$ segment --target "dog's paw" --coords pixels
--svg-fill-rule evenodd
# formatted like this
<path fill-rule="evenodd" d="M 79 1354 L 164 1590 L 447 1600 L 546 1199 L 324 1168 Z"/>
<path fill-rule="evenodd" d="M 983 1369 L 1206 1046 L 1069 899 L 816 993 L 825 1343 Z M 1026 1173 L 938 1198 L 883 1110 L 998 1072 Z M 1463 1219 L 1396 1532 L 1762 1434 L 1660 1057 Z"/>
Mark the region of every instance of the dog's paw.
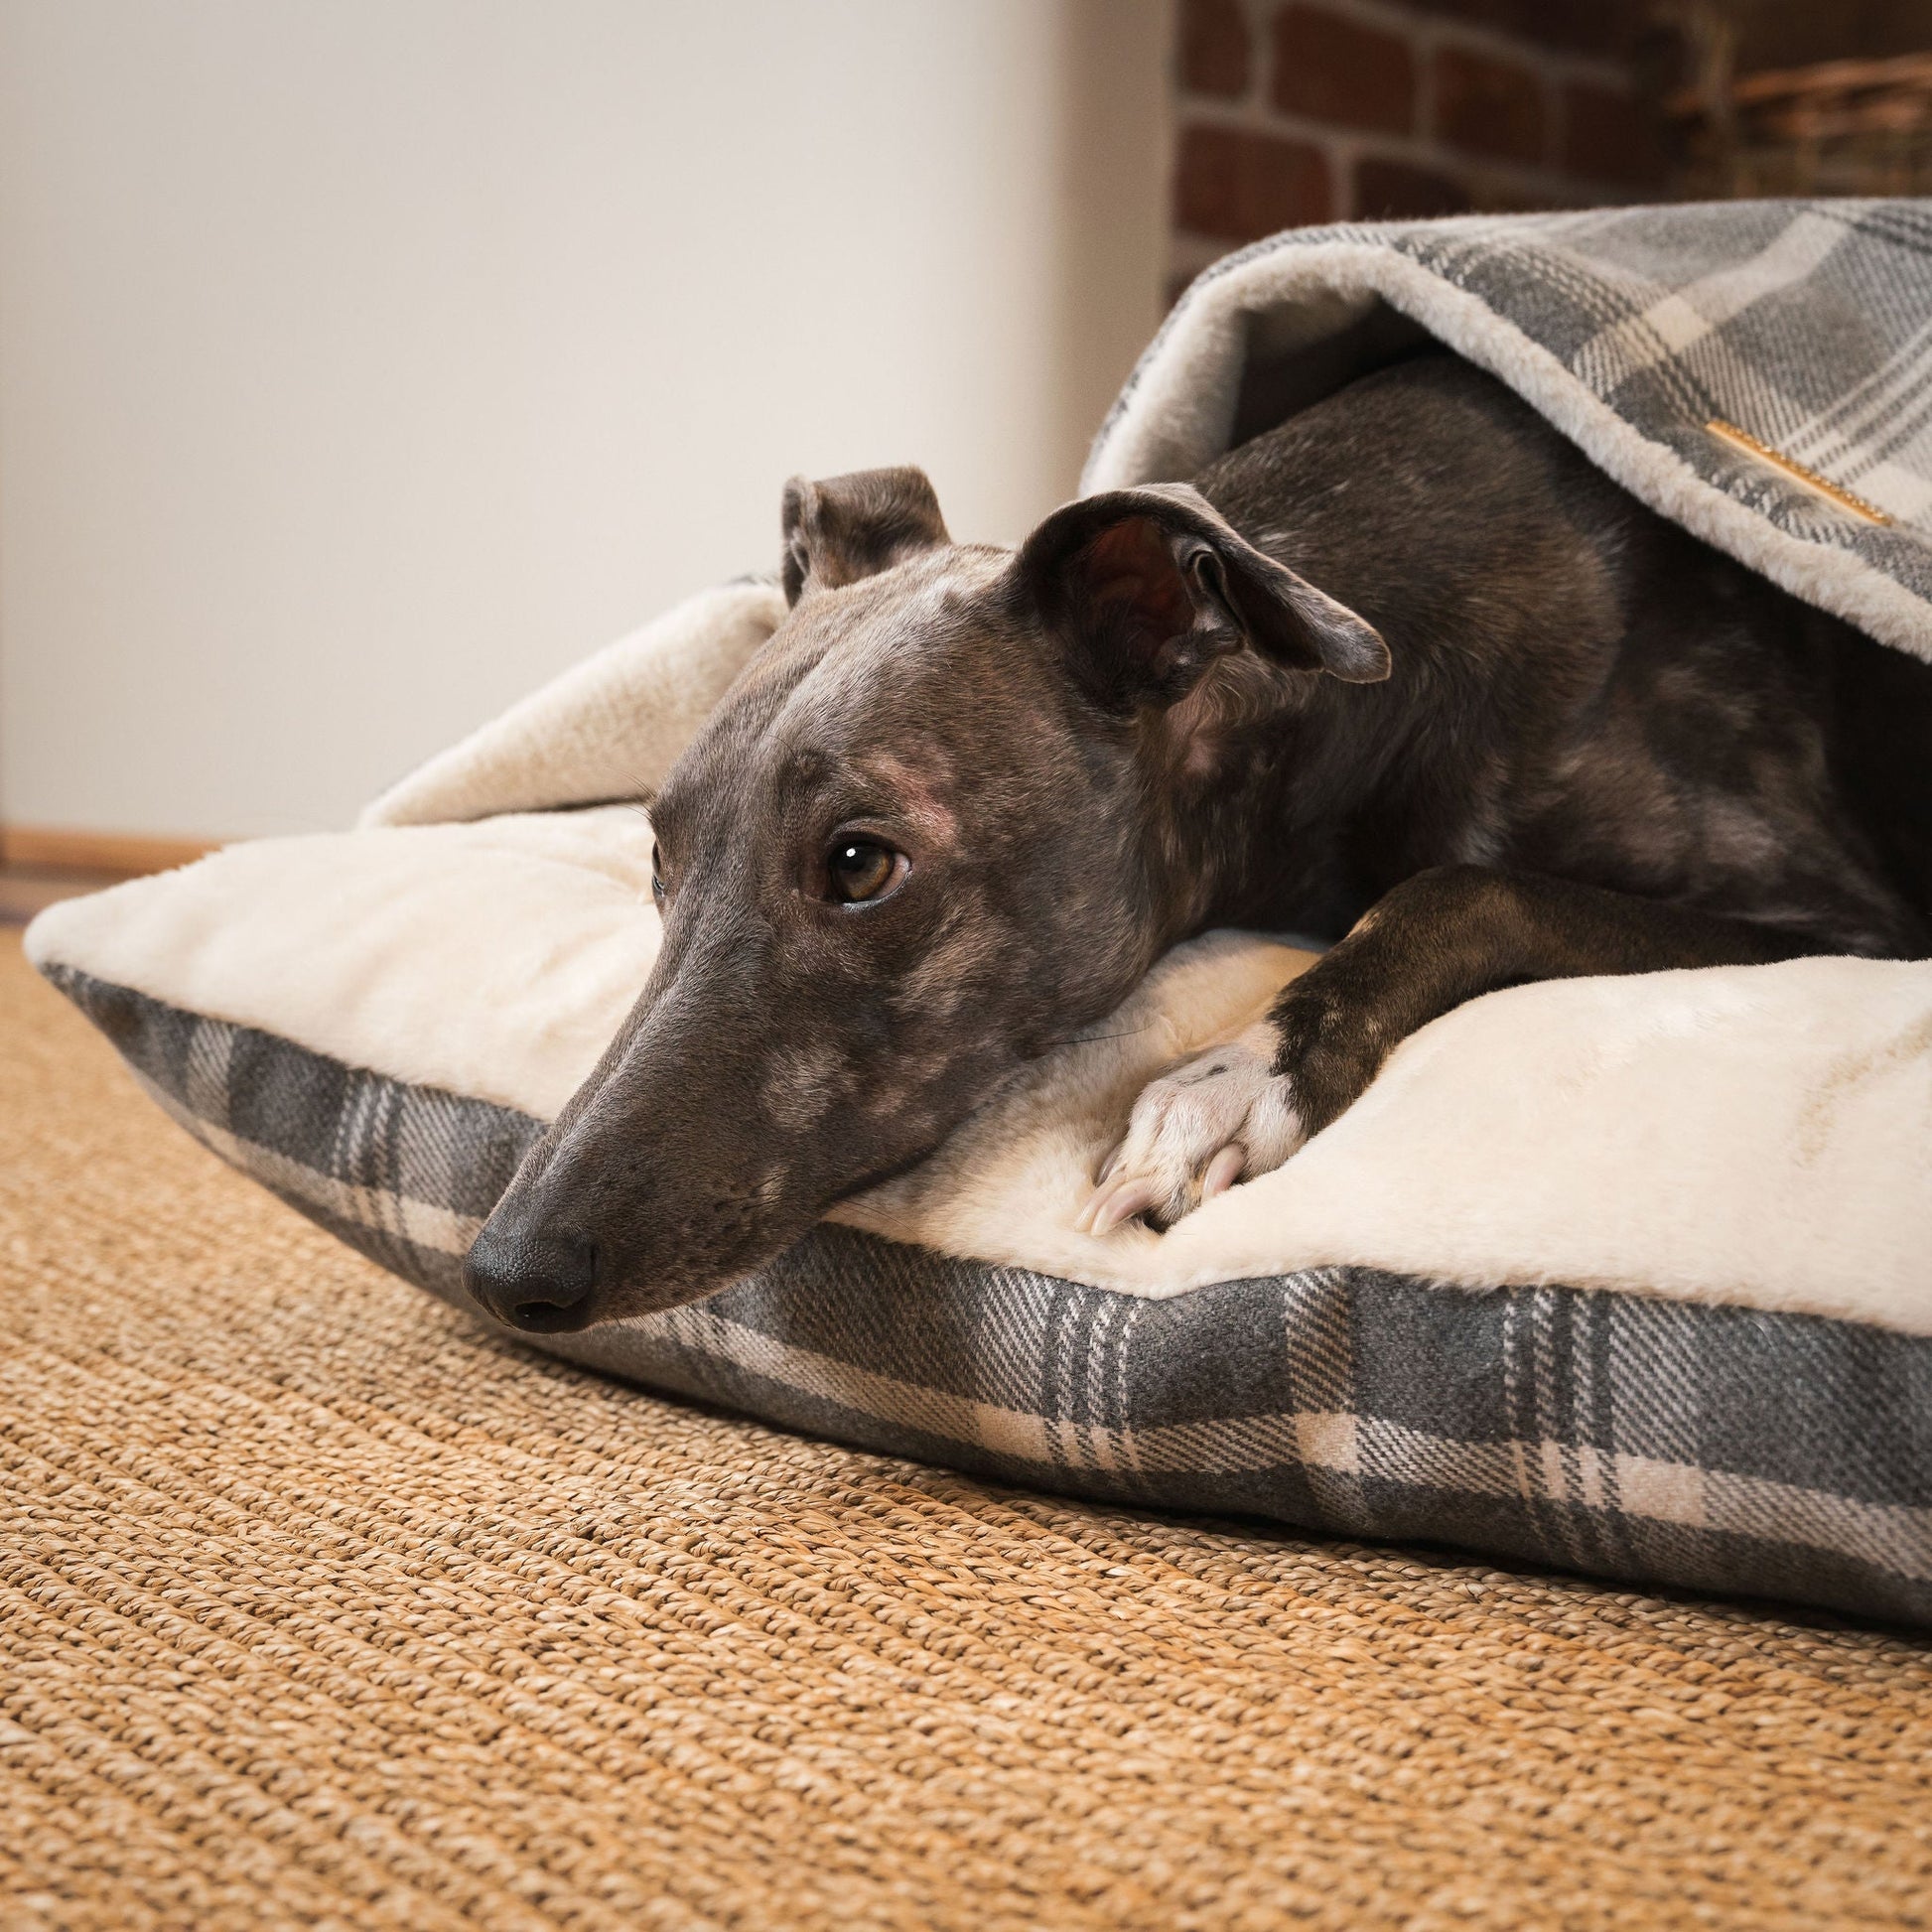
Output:
<path fill-rule="evenodd" d="M 1263 1022 L 1236 1039 L 1175 1065 L 1144 1088 L 1132 1111 L 1126 1138 L 1101 1170 L 1094 1193 L 1076 1225 L 1100 1236 L 1139 1214 L 1164 1228 L 1238 1181 L 1279 1168 L 1306 1137 L 1290 1081 L 1271 1070 L 1279 1036 Z"/>

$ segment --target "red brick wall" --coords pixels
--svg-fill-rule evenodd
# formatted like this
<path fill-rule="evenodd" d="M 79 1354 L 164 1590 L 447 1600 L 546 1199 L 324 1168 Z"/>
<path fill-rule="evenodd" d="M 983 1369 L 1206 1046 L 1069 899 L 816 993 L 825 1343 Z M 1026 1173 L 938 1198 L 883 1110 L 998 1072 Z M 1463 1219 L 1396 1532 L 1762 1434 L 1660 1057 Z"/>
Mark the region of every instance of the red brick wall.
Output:
<path fill-rule="evenodd" d="M 1182 280 L 1233 245 L 1288 225 L 1343 219 L 1643 200 L 1661 194 L 1664 172 L 1656 137 L 1637 94 L 1632 63 L 1647 16 L 1643 0 L 1182 0 L 1179 23 L 1174 270 Z"/>

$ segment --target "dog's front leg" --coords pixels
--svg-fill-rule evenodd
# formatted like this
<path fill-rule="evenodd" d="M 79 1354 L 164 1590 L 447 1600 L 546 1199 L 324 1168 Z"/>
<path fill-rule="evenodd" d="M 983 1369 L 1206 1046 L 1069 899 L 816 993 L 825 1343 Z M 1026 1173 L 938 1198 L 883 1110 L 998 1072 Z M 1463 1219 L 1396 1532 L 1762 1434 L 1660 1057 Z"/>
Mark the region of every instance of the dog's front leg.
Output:
<path fill-rule="evenodd" d="M 1477 995 L 1528 981 L 1777 960 L 1832 948 L 1825 939 L 1546 877 L 1449 866 L 1418 874 L 1386 895 L 1328 954 L 1287 988 L 1268 1016 L 1234 1040 L 1187 1059 L 1147 1086 L 1133 1109 L 1126 1138 L 1102 1171 L 1080 1224 L 1100 1234 L 1141 1213 L 1164 1227 L 1240 1179 L 1270 1171 L 1353 1104 L 1403 1037 Z"/>

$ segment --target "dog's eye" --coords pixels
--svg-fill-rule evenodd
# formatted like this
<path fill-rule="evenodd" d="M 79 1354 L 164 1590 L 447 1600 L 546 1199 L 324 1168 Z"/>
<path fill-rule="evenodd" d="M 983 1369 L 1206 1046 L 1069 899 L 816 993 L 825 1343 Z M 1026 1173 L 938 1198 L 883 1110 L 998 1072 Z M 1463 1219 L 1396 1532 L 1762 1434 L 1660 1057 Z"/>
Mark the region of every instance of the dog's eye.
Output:
<path fill-rule="evenodd" d="M 896 888 L 910 867 L 904 855 L 875 840 L 843 837 L 835 841 L 828 855 L 827 868 L 831 898 L 841 903 L 859 903 L 880 899 Z"/>

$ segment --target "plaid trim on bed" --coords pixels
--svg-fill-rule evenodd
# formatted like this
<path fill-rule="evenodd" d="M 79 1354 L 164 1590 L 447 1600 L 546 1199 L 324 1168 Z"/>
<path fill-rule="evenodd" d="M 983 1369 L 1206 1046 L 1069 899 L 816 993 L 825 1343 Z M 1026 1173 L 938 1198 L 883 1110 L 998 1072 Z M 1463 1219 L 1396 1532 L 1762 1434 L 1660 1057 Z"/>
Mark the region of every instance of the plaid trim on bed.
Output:
<path fill-rule="evenodd" d="M 1228 326 L 1212 297 L 1233 280 L 1254 317 L 1308 308 L 1309 294 L 1270 296 L 1268 269 L 1304 263 L 1342 290 L 1379 286 L 1377 259 L 1418 269 L 1480 307 L 1427 320 L 1460 351 L 1515 382 L 1514 345 L 1552 356 L 1579 402 L 1587 397 L 1714 492 L 1751 509 L 1780 536 L 1849 556 L 1907 595 L 1886 640 L 1927 653 L 1932 615 L 1932 200 L 1843 200 L 1712 204 L 1310 227 L 1264 239 L 1209 266 L 1178 301 L 1095 437 L 1085 488 L 1191 474 L 1225 447 L 1233 399 L 1222 393 Z M 1843 507 L 1713 428 L 1731 424 L 1794 465 L 1890 514 L 1889 524 Z M 1659 498 L 1650 465 L 1628 474 L 1578 420 L 1564 426 L 1626 486 L 1668 515 L 1684 506 Z M 1790 588 L 1869 628 L 1872 615 L 1830 574 Z M 1247 381 L 1266 380 L 1268 330 L 1247 330 Z M 1776 577 L 1772 556 L 1714 528 L 1711 539 Z M 1152 374 L 1190 371 L 1185 392 L 1149 401 Z M 1557 421 L 1549 395 L 1528 395 Z"/>
<path fill-rule="evenodd" d="M 1932 1625 L 1932 1341 L 1832 1320 L 1552 1288 L 1464 1292 L 1353 1267 L 1235 1282 L 1157 1302 L 924 1251 L 826 1225 L 759 1276 L 690 1308 L 534 1343 L 573 1360 L 822 1436 L 1026 1484 L 1110 1500 L 1258 1516 L 1354 1537 L 1423 1540 L 1613 1578 L 1772 1595 Z M 352 1069 L 271 1035 L 204 1019 L 58 965 L 49 975 L 113 1040 L 155 1099 L 216 1153 L 372 1260 L 462 1306 L 462 1257 L 541 1124 L 507 1109 Z"/>

